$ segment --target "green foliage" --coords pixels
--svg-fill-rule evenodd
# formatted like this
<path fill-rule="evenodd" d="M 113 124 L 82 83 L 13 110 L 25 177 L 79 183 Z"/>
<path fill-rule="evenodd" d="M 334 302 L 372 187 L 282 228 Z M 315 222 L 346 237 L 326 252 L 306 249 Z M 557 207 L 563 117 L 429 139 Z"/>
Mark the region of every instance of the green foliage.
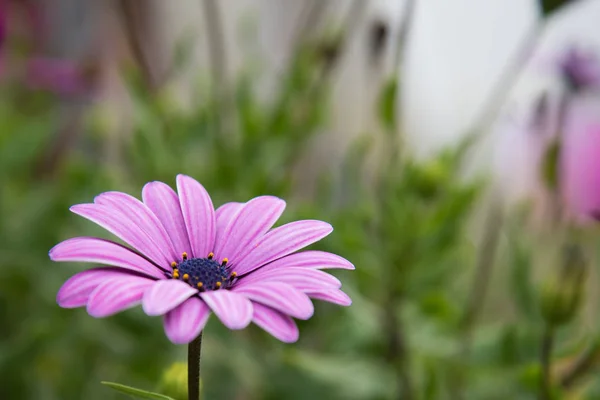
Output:
<path fill-rule="evenodd" d="M 560 10 L 564 6 L 577 1 L 575 0 L 539 0 L 539 4 L 543 15 L 548 16 L 555 12 Z"/>
<path fill-rule="evenodd" d="M 128 395 L 133 398 L 142 399 L 167 400 L 174 400 L 173 398 L 163 395 L 156 393 L 143 390 L 112 382 L 100 382 L 104 385 L 114 390 Z"/>

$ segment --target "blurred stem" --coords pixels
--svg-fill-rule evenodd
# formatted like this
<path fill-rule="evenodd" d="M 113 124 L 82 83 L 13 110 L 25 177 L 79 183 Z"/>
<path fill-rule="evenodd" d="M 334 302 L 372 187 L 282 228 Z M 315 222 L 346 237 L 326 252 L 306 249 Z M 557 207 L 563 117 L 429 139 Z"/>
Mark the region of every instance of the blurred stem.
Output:
<path fill-rule="evenodd" d="M 483 131 L 493 123 L 495 119 L 519 77 L 521 70 L 525 67 L 535 50 L 541 37 L 545 24 L 545 19 L 536 19 L 533 25 L 518 45 L 516 52 L 511 58 L 508 63 L 502 70 L 498 79 L 492 87 L 489 97 L 485 100 L 484 105 L 471 130 L 470 133 L 477 136 L 481 135 Z"/>
<path fill-rule="evenodd" d="M 225 75 L 227 64 L 226 59 L 224 37 L 224 30 L 222 24 L 222 17 L 217 0 L 202 0 L 202 4 L 204 9 L 206 30 L 209 52 L 209 58 L 212 78 L 211 87 L 214 105 L 216 109 L 215 129 L 218 136 L 221 132 L 222 128 L 222 121 L 225 120 L 224 113 L 226 102 L 220 92 L 228 93 L 225 84 Z"/>
<path fill-rule="evenodd" d="M 406 45 L 412 25 L 416 8 L 416 0 L 406 0 L 401 20 L 399 25 L 400 27 L 398 32 L 396 49 L 394 57 L 394 65 L 398 70 L 394 71 L 394 73 L 398 73 L 398 71 L 402 67 L 404 56 L 406 49 Z"/>
<path fill-rule="evenodd" d="M 542 339 L 540 354 L 540 377 L 539 400 L 551 400 L 551 385 L 550 378 L 551 356 L 554 340 L 554 330 L 552 326 L 546 325 Z"/>
<path fill-rule="evenodd" d="M 409 354 L 406 340 L 404 327 L 401 319 L 397 315 L 397 311 L 401 302 L 401 296 L 396 297 L 392 291 L 385 308 L 388 312 L 384 316 L 384 326 L 386 327 L 388 346 L 388 359 L 392 364 L 396 373 L 397 382 L 399 386 L 398 399 L 405 400 L 413 400 L 413 390 L 411 378 L 409 372 Z"/>
<path fill-rule="evenodd" d="M 493 199 L 489 207 L 488 213 L 486 217 L 484 231 L 477 258 L 475 275 L 468 298 L 466 308 L 461 323 L 461 329 L 464 333 L 463 338 L 465 341 L 465 353 L 468 354 L 468 346 L 470 339 L 470 333 L 475 322 L 483 306 L 493 268 L 496 252 L 500 236 L 500 232 L 503 221 L 503 213 L 502 206 L 499 200 Z"/>
<path fill-rule="evenodd" d="M 202 338 L 203 332 L 201 332 L 198 337 L 191 342 L 188 346 L 188 400 L 200 400 L 200 371 Z"/>
<path fill-rule="evenodd" d="M 580 357 L 569 370 L 567 370 L 560 380 L 560 385 L 565 389 L 571 388 L 575 384 L 588 373 L 597 368 L 600 361 L 600 340 L 596 340 L 585 353 L 580 356 Z"/>

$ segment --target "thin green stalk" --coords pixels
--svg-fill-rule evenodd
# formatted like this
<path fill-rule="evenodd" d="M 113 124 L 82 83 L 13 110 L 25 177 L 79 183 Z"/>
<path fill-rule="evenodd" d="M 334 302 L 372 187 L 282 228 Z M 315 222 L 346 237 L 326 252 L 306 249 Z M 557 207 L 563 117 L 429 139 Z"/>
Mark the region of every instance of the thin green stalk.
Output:
<path fill-rule="evenodd" d="M 200 400 L 200 371 L 201 355 L 202 333 L 188 345 L 188 400 Z"/>
<path fill-rule="evenodd" d="M 554 342 L 554 330 L 552 326 L 547 325 L 543 334 L 540 352 L 540 375 L 539 400 L 551 400 L 551 378 L 550 374 L 552 349 Z"/>

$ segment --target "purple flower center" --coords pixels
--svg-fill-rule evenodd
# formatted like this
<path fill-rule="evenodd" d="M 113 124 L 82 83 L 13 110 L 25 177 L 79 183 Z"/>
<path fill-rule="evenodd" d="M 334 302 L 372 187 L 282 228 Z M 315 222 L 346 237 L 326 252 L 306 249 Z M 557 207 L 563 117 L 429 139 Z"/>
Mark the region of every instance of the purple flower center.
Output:
<path fill-rule="evenodd" d="M 196 258 L 188 259 L 186 253 L 183 253 L 183 260 L 178 263 L 175 262 L 172 264 L 173 268 L 172 278 L 184 281 L 193 287 L 197 288 L 202 291 L 207 290 L 216 290 L 229 285 L 236 276 L 235 272 L 230 274 L 226 268 L 227 260 L 226 258 L 220 264 L 214 259 L 211 252 L 207 258 Z"/>

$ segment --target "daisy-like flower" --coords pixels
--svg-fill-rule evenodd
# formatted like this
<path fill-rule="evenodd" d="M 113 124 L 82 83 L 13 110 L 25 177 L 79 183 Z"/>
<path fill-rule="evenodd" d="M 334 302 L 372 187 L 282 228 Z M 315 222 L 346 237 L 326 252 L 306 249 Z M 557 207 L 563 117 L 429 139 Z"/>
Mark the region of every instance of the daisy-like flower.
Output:
<path fill-rule="evenodd" d="M 229 329 L 243 329 L 252 322 L 283 342 L 295 342 L 300 332 L 292 318 L 309 319 L 313 313 L 312 298 L 347 306 L 351 304 L 350 298 L 340 290 L 340 280 L 320 270 L 326 268 L 355 269 L 351 263 L 339 256 L 323 251 L 297 251 L 327 236 L 333 229 L 328 223 L 315 220 L 296 221 L 271 229 L 285 209 L 285 202 L 277 197 L 261 196 L 244 203 L 227 203 L 215 210 L 209 194 L 200 183 L 184 174 L 177 177 L 177 193 L 163 182 L 150 182 L 143 187 L 142 201 L 122 192 L 107 192 L 97 196 L 92 204 L 81 204 L 71 207 L 71 211 L 99 225 L 118 237 L 130 247 L 108 240 L 90 237 L 71 238 L 57 245 L 48 253 L 52 261 L 89 262 L 107 265 L 78 273 L 65 282 L 57 296 L 58 305 L 65 308 L 85 307 L 92 317 L 106 317 L 140 304 L 148 316 L 163 316 L 165 334 L 174 344 L 186 344 L 200 335 L 212 311 Z"/>

